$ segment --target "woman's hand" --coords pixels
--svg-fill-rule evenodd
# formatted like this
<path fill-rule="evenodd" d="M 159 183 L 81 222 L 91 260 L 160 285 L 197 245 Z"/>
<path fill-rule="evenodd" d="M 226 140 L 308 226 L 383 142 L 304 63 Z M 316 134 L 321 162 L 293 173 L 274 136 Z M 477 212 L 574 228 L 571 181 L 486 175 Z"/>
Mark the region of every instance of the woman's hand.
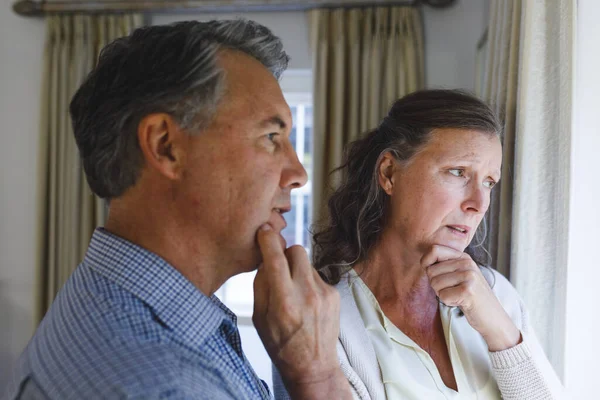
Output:
<path fill-rule="evenodd" d="M 480 333 L 486 342 L 490 351 L 500 351 L 513 347 L 521 342 L 521 334 L 505 311 L 478 267 L 468 254 L 440 245 L 434 245 L 430 251 L 422 258 L 421 263 L 425 269 L 432 287 L 441 301 L 448 306 L 459 306 L 471 326 Z"/>

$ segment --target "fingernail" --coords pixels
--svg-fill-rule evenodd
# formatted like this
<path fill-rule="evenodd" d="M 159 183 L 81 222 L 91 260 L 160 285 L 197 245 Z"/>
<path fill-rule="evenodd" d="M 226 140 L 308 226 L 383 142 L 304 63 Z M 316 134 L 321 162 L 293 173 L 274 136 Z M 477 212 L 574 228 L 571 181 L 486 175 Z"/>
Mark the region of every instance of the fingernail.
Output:
<path fill-rule="evenodd" d="M 263 224 L 260 229 L 264 231 L 268 231 L 272 230 L 272 228 L 270 224 L 266 223 L 267 224 Z"/>

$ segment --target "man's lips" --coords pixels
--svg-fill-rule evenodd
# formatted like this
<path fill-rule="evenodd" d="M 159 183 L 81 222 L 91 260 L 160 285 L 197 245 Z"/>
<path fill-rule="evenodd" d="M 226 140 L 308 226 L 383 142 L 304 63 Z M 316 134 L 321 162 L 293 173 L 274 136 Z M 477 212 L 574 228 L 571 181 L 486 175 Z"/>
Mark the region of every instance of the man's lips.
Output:
<path fill-rule="evenodd" d="M 272 226 L 275 231 L 281 231 L 287 227 L 287 223 L 283 215 L 291 210 L 291 206 L 285 206 L 273 208 L 272 213 L 277 216 L 274 218 L 270 218 L 269 222 Z"/>
<path fill-rule="evenodd" d="M 273 208 L 273 210 L 281 214 L 284 214 L 290 211 L 291 211 L 291 206 L 283 206 L 281 207 L 277 207 Z"/>

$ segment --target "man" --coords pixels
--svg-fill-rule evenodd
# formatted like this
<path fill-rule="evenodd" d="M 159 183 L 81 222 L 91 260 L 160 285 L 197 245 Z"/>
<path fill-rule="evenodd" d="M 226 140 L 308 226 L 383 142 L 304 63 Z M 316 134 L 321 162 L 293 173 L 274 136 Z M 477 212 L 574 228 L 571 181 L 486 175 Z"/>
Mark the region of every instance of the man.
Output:
<path fill-rule="evenodd" d="M 231 276 L 256 269 L 254 323 L 292 398 L 348 398 L 349 386 L 339 369 L 336 352 L 339 300 L 336 291 L 323 283 L 312 268 L 302 247 L 287 248 L 279 232 L 286 226 L 282 214 L 290 209 L 290 191 L 305 184 L 307 177 L 289 141 L 292 118 L 277 81 L 289 62 L 280 42 L 267 28 L 246 20 L 231 21 L 193 22 L 142 28 L 104 48 L 97 66 L 73 97 L 71 110 L 74 132 L 90 187 L 97 195 L 110 200 L 110 212 L 105 228 L 95 231 L 88 252 L 58 296 L 25 351 L 9 387 L 8 398 L 90 399 L 99 398 L 181 399 L 270 398 L 270 393 L 243 356 L 235 316 L 212 295 Z"/>

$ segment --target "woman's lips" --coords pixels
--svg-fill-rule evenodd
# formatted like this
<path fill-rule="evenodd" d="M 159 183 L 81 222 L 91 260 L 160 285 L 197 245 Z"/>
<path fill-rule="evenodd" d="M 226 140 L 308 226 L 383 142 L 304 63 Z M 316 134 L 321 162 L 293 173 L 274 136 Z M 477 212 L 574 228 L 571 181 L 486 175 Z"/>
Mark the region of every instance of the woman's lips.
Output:
<path fill-rule="evenodd" d="M 465 238 L 469 236 L 470 227 L 463 225 L 447 225 L 447 228 L 455 235 Z"/>

